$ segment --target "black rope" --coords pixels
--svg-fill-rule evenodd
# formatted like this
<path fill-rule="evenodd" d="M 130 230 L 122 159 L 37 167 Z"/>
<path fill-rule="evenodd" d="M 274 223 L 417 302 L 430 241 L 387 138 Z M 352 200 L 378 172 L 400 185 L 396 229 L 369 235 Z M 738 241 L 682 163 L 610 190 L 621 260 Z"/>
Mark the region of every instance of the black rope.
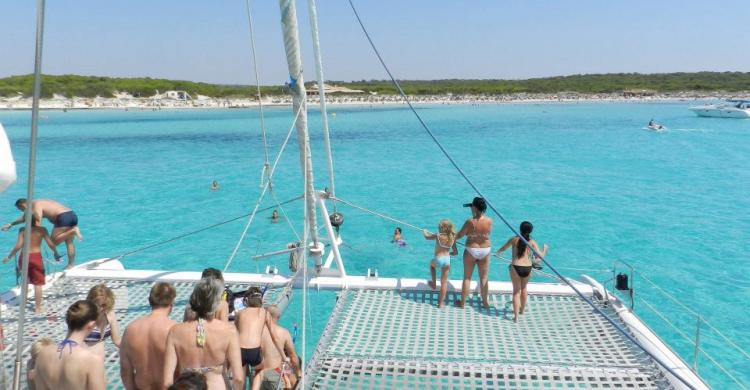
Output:
<path fill-rule="evenodd" d="M 383 67 L 402 98 L 414 114 L 424 129 L 432 139 L 444 155 L 479 196 L 485 199 L 488 206 L 514 234 L 521 240 L 526 243 L 532 252 L 538 257 L 566 284 L 582 299 L 594 309 L 597 313 L 601 315 L 622 334 L 629 340 L 640 348 L 668 372 L 679 380 L 689 388 L 695 390 L 695 388 L 684 378 L 675 371 L 660 358 L 651 353 L 632 336 L 575 287 L 571 282 L 566 279 L 539 253 L 534 249 L 524 237 L 519 234 L 516 230 L 502 215 L 483 194 L 475 184 L 470 179 L 438 140 L 415 109 L 406 95 L 398 82 L 392 74 L 376 47 L 362 21 L 352 1 L 348 0 L 351 8 L 358 22 L 371 46 Z"/>
<path fill-rule="evenodd" d="M 121 259 L 126 256 L 169 243 L 195 234 L 221 226 L 249 216 L 253 213 L 247 213 L 224 221 L 189 232 L 181 234 L 177 236 L 141 247 L 124 253 L 111 258 L 113 259 Z M 297 200 L 302 199 L 302 195 L 283 202 L 258 210 L 258 212 L 268 211 L 282 205 L 290 203 Z"/>

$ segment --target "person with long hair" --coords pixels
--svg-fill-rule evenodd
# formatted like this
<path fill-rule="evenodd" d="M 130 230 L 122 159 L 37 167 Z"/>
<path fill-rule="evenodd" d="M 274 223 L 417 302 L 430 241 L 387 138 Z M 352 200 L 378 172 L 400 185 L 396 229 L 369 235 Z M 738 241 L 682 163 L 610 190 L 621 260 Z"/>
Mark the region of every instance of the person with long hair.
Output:
<path fill-rule="evenodd" d="M 527 286 L 530 279 L 533 265 L 531 258 L 534 252 L 540 254 L 543 258 L 547 255 L 548 245 L 544 244 L 543 249 L 540 250 L 536 241 L 531 238 L 531 233 L 533 230 L 533 225 L 527 221 L 523 221 L 519 228 L 520 236 L 511 237 L 496 253 L 499 255 L 510 247 L 514 248 L 513 249 L 511 265 L 509 267 L 509 272 L 513 288 L 512 302 L 513 308 L 513 321 L 517 322 L 519 314 L 523 314 L 527 301 Z M 533 252 L 529 247 L 533 247 Z"/>
<path fill-rule="evenodd" d="M 435 245 L 433 257 L 430 262 L 431 280 L 429 284 L 432 289 L 436 289 L 436 273 L 439 268 L 441 272 L 441 281 L 440 292 L 438 302 L 438 308 L 443 307 L 447 291 L 448 276 L 450 271 L 450 256 L 455 256 L 457 252 L 455 237 L 454 226 L 452 222 L 448 219 L 444 219 L 439 222 L 438 229 L 438 233 L 431 233 L 426 230 L 423 231 L 424 238 L 428 240 L 435 240 Z"/>
<path fill-rule="evenodd" d="M 170 330 L 167 337 L 164 363 L 163 382 L 165 387 L 172 385 L 176 373 L 197 372 L 205 375 L 209 390 L 223 390 L 227 388 L 225 382 L 224 369 L 226 362 L 231 371 L 233 386 L 238 389 L 243 387 L 245 379 L 245 374 L 242 368 L 238 334 L 235 326 L 215 317 L 218 311 L 223 291 L 223 283 L 212 277 L 207 277 L 198 281 L 189 299 L 190 306 L 195 318 L 173 326 Z"/>
<path fill-rule="evenodd" d="M 112 290 L 104 284 L 98 284 L 90 288 L 86 299 L 92 302 L 98 307 L 98 317 L 95 326 L 90 333 L 84 340 L 91 349 L 102 357 L 105 357 L 105 341 L 110 338 L 114 345 L 119 348 L 121 340 L 117 318 L 114 312 L 115 302 L 115 296 Z"/>
<path fill-rule="evenodd" d="M 464 207 L 471 207 L 472 217 L 466 220 L 462 227 L 456 235 L 456 241 L 466 236 L 465 250 L 463 256 L 464 273 L 462 287 L 461 300 L 456 302 L 456 306 L 463 308 L 465 304 L 469 291 L 471 281 L 475 266 L 478 266 L 480 292 L 483 306 L 486 308 L 490 307 L 488 298 L 489 286 L 488 278 L 489 266 L 489 259 L 491 252 L 491 243 L 490 238 L 493 220 L 485 215 L 485 213 L 487 207 L 485 199 L 480 197 L 475 197 L 472 202 L 464 205 Z"/>

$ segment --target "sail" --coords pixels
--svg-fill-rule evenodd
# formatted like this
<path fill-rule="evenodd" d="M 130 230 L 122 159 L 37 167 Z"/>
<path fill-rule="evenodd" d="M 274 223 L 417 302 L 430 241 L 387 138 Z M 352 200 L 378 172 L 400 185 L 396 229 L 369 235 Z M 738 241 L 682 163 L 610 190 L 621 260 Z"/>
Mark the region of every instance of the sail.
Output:
<path fill-rule="evenodd" d="M 0 192 L 3 192 L 16 181 L 16 165 L 12 153 L 9 140 L 1 123 L 0 124 Z"/>

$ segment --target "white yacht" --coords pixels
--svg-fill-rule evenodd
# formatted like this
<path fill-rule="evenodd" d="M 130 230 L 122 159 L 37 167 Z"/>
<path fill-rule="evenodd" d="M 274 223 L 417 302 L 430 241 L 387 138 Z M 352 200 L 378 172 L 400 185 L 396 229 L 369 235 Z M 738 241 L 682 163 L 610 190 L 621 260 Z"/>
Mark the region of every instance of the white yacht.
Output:
<path fill-rule="evenodd" d="M 254 286 L 269 288 L 264 301 L 284 308 L 294 294 L 302 303 L 302 357 L 306 358 L 307 289 L 338 291 L 336 302 L 313 356 L 305 362 L 298 389 L 396 389 L 407 388 L 482 389 L 709 389 L 698 370 L 713 363 L 731 376 L 701 345 L 701 329 L 716 329 L 700 316 L 687 338 L 695 350 L 688 363 L 639 318 L 633 307 L 633 276 L 645 285 L 653 282 L 622 262 L 599 275 L 600 281 L 588 275 L 563 276 L 553 264 L 539 256 L 547 269 L 534 272 L 535 280 L 527 285 L 531 307 L 524 322 L 515 323 L 507 317 L 513 285 L 504 281 L 489 281 L 489 307 L 484 307 L 476 295 L 477 282 L 471 282 L 472 295 L 465 310 L 453 306 L 437 309 L 438 293 L 423 279 L 403 278 L 393 274 L 399 271 L 368 269 L 365 275 L 348 274 L 344 256 L 338 249 L 344 243 L 343 216 L 336 209 L 369 214 L 418 230 L 422 228 L 344 200 L 335 192 L 324 94 L 321 90 L 321 118 L 329 175 L 328 189 L 316 191 L 307 123 L 306 97 L 294 0 L 279 0 L 295 118 L 272 166 L 265 161 L 263 189 L 251 213 L 128 251 L 116 256 L 91 261 L 64 272 L 48 275 L 44 293 L 48 312 L 60 314 L 43 316 L 26 315 L 29 286 L 25 283 L 0 295 L 0 377 L 4 388 L 12 381 L 14 389 L 21 389 L 31 342 L 43 335 L 58 340 L 65 332 L 64 310 L 70 303 L 85 296 L 90 286 L 105 282 L 117 295 L 115 312 L 122 327 L 148 311 L 147 294 L 153 281 L 173 282 L 178 292 L 173 318 L 178 319 L 194 283 L 201 273 L 175 269 L 158 270 L 128 269 L 127 260 L 150 248 L 170 243 L 232 221 L 248 217 L 246 227 L 224 268 L 226 272 L 258 212 L 266 210 L 259 207 L 269 187 L 280 155 L 296 129 L 303 180 L 299 187 L 301 195 L 268 208 L 301 200 L 305 206 L 304 228 L 296 243 L 273 253 L 256 256 L 255 260 L 278 255 L 289 256 L 289 273 L 269 265 L 264 272 L 224 273 L 227 286 L 235 292 Z M 120 388 L 118 348 L 106 343 L 106 372 L 109 389 Z M 319 86 L 324 81 L 319 53 L 314 1 L 310 1 L 310 17 Z M 38 116 L 41 66 L 37 66 L 35 100 L 31 115 Z M 427 133 L 432 133 L 394 79 L 394 84 Z M 449 280 L 449 303 L 460 293 L 462 280 Z M 492 215 L 508 223 L 487 198 Z M 640 310 L 658 309 L 639 298 Z M 465 174 L 464 178 L 481 197 L 481 192 Z M 448 159 L 454 161 L 434 136 L 433 138 Z M 346 226 L 346 230 L 368 229 L 368 226 Z M 36 121 L 32 121 L 32 141 L 35 137 Z M 33 164 L 28 181 L 33 185 Z M 664 303 L 675 297 L 668 295 Z"/>
<path fill-rule="evenodd" d="M 750 100 L 742 100 L 730 99 L 723 103 L 717 104 L 709 104 L 698 106 L 690 107 L 690 109 L 699 116 L 706 117 L 735 118 L 743 119 L 750 118 Z"/>

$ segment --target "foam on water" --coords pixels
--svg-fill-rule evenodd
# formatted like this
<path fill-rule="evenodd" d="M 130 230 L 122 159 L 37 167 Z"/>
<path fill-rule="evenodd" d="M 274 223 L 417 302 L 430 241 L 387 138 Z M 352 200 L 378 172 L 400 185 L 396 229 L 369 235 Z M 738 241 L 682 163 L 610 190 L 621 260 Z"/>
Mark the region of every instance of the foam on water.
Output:
<path fill-rule="evenodd" d="M 747 299 L 750 294 L 750 265 L 743 257 L 750 249 L 750 168 L 750 121 L 695 117 L 687 108 L 689 104 L 578 104 L 427 106 L 419 110 L 444 145 L 477 184 L 514 225 L 528 219 L 535 224 L 534 238 L 551 246 L 549 260 L 558 266 L 605 270 L 617 259 L 627 261 L 704 316 L 746 350 L 750 347 Z M 45 112 L 40 127 L 36 195 L 62 201 L 77 211 L 86 240 L 78 245 L 81 260 L 117 255 L 135 247 L 250 212 L 257 197 L 263 153 L 257 114 L 254 110 L 208 111 L 95 111 Z M 461 205 L 475 196 L 408 112 L 400 107 L 334 108 L 336 118 L 331 117 L 337 190 L 339 197 L 433 230 L 442 217 L 460 224 L 469 215 Z M 340 205 L 346 216 L 343 251 L 350 274 L 364 273 L 367 268 L 378 268 L 381 275 L 427 277 L 432 245 L 418 232 L 404 229 L 409 246 L 400 248 L 388 243 L 394 225 Z M 124 259 L 126 267 L 199 270 L 207 266 L 223 266 L 243 227 L 243 220 Z M 294 237 L 285 223 L 270 224 L 265 214 L 253 227 L 230 270 L 258 272 L 271 262 L 284 269 L 286 257 L 252 262 L 250 256 L 283 248 Z M 12 202 L 25 194 L 29 112 L 0 112 L 0 119 L 9 134 L 17 162 L 19 182 L 1 196 L 0 220 L 8 221 L 17 216 Z M 278 168 L 274 189 L 279 201 L 297 196 L 301 190 L 297 146 L 293 139 Z M 738 353 L 721 346 L 715 335 L 703 334 L 703 347 L 746 381 L 750 381 L 750 364 Z M 694 334 L 695 319 L 671 306 L 643 282 L 636 279 L 636 296 L 660 307 L 686 334 Z M 636 300 L 636 311 L 687 359 L 691 359 L 692 347 Z M 266 111 L 272 157 L 279 147 L 293 118 L 290 108 Z M 312 292 L 311 323 L 313 334 L 321 331 L 334 304 L 333 293 Z M 327 186 L 318 113 L 310 115 L 317 188 Z M 717 388 L 731 387 L 703 358 L 700 371 Z M 660 134 L 640 130 L 651 117 L 670 129 Z M 301 232 L 301 202 L 284 207 Z M 510 236 L 497 220 L 492 239 L 496 248 Z M 492 265 L 491 278 L 507 280 L 507 268 L 499 262 Z M 301 321 L 297 299 L 286 314 L 286 324 Z M 10 264 L 0 279 L 5 289 L 15 282 Z M 16 234 L 0 234 L 0 243 L 10 251 Z M 454 260 L 451 278 L 460 278 L 461 264 Z M 208 190 L 214 179 L 221 184 L 218 192 Z M 307 353 L 311 353 L 317 337 L 310 337 Z M 607 273 L 596 273 L 601 281 L 612 277 Z"/>

